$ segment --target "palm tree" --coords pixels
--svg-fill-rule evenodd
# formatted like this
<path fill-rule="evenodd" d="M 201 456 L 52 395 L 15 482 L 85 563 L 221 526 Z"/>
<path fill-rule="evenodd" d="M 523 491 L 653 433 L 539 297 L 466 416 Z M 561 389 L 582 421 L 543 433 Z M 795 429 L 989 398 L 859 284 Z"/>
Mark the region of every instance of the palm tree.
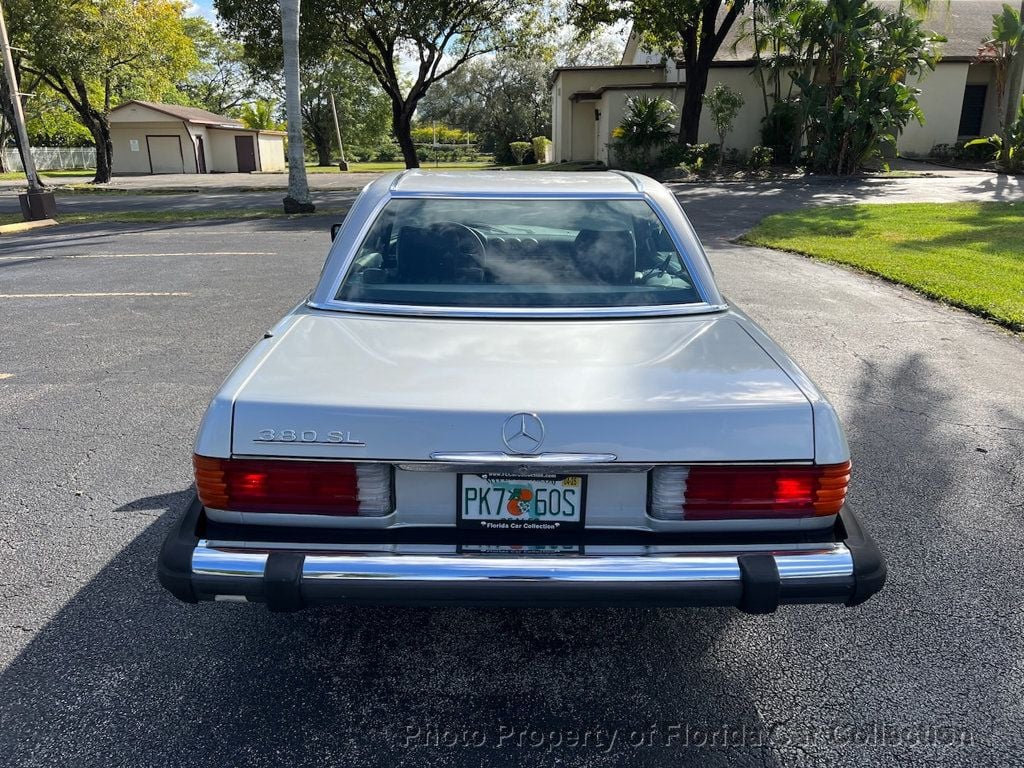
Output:
<path fill-rule="evenodd" d="M 315 209 L 310 197 L 306 175 L 302 126 L 299 66 L 299 0 L 280 0 L 285 85 L 289 175 L 288 194 L 283 201 L 285 213 L 312 213 Z"/>

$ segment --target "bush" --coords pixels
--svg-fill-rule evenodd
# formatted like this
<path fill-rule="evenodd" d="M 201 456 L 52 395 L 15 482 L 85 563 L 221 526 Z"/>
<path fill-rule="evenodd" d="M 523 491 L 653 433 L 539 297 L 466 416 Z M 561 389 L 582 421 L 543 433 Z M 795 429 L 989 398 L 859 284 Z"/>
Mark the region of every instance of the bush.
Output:
<path fill-rule="evenodd" d="M 930 158 L 943 161 L 955 161 L 963 152 L 954 145 L 946 143 L 939 143 L 932 146 L 928 154 Z"/>
<path fill-rule="evenodd" d="M 644 96 L 633 96 L 626 100 L 626 113 L 621 123 L 612 133 L 614 139 L 613 148 L 620 163 L 628 168 L 641 171 L 649 169 L 653 152 L 671 141 L 675 134 L 675 105 L 667 99 Z"/>
<path fill-rule="evenodd" d="M 986 142 L 979 143 L 967 142 L 958 142 L 956 146 L 959 150 L 959 159 L 968 162 L 987 162 L 993 159 L 998 150 L 990 144 Z"/>
<path fill-rule="evenodd" d="M 375 150 L 357 145 L 349 145 L 345 147 L 346 160 L 355 160 L 361 162 L 367 162 L 373 160 L 376 153 Z"/>
<path fill-rule="evenodd" d="M 509 143 L 509 149 L 515 159 L 516 164 L 522 164 L 527 154 L 531 151 L 532 147 L 531 142 L 519 141 Z"/>
<path fill-rule="evenodd" d="M 750 154 L 748 164 L 751 170 L 758 171 L 764 170 L 768 168 L 773 164 L 774 154 L 773 149 L 767 146 L 757 145 L 752 148 Z"/>
<path fill-rule="evenodd" d="M 376 160 L 380 162 L 393 162 L 398 156 L 398 148 L 393 145 L 383 145 L 376 150 Z"/>
<path fill-rule="evenodd" d="M 741 166 L 746 164 L 746 157 L 742 151 L 737 148 L 730 148 L 725 150 L 723 159 L 725 164 L 736 166 Z"/>
<path fill-rule="evenodd" d="M 552 143 L 547 137 L 539 136 L 532 139 L 532 145 L 535 162 L 542 163 L 550 162 L 549 156 Z"/>
<path fill-rule="evenodd" d="M 779 101 L 773 105 L 768 115 L 762 119 L 760 134 L 762 147 L 771 149 L 773 158 L 779 161 L 788 163 L 792 161 L 797 153 L 795 152 L 800 130 L 800 111 L 797 105 L 789 102 Z"/>

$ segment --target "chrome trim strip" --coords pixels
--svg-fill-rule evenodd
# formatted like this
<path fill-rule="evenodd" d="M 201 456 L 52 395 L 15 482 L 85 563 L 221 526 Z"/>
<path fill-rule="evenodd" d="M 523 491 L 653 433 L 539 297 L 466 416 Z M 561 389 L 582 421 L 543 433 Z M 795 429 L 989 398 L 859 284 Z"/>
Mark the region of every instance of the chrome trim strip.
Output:
<path fill-rule="evenodd" d="M 570 453 L 550 452 L 538 454 L 510 454 L 501 452 L 479 451 L 467 451 L 465 452 L 435 452 L 430 455 L 432 460 L 452 464 L 503 464 L 515 466 L 527 465 L 576 464 L 608 463 L 616 461 L 616 454 L 598 453 Z"/>
<path fill-rule="evenodd" d="M 682 583 L 716 581 L 739 582 L 741 578 L 737 553 L 692 553 L 624 556 L 620 555 L 504 556 L 481 554 L 389 554 L 344 552 L 325 554 L 320 550 L 315 554 L 306 554 L 301 578 L 313 580 L 360 580 L 413 583 L 511 581 L 539 581 L 559 583 L 601 582 L 636 583 Z M 773 553 L 781 580 L 846 577 L 853 575 L 853 559 L 846 545 L 838 544 L 829 548 L 801 552 L 791 550 Z M 201 540 L 192 554 L 193 575 L 249 578 L 262 577 L 269 553 L 214 548 L 207 540 Z M 283 551 L 296 551 L 297 547 L 288 546 Z"/>
<path fill-rule="evenodd" d="M 268 553 L 264 552 L 247 552 L 243 551 L 211 548 L 206 540 L 200 540 L 193 551 L 192 560 L 192 571 L 194 575 L 207 576 L 219 576 L 241 578 L 261 578 L 264 574 Z"/>
<path fill-rule="evenodd" d="M 482 555 L 442 555 L 422 556 L 412 555 L 356 556 L 312 555 L 305 558 L 302 579 L 321 580 L 378 580 L 410 582 L 540 581 L 566 583 L 587 582 L 660 582 L 733 581 L 741 578 L 736 558 L 692 555 L 682 558 L 661 556 L 607 557 L 513 557 Z"/>

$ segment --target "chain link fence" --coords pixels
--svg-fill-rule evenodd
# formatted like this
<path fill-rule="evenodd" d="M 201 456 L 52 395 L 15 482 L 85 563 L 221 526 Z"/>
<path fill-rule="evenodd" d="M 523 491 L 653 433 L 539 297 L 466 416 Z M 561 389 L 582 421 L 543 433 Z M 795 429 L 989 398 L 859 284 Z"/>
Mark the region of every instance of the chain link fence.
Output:
<path fill-rule="evenodd" d="M 31 153 L 38 171 L 57 170 L 90 169 L 96 168 L 96 152 L 94 147 L 63 148 L 45 147 L 32 147 Z M 14 148 L 3 149 L 4 168 L 10 171 L 20 172 L 24 170 L 18 150 Z"/>

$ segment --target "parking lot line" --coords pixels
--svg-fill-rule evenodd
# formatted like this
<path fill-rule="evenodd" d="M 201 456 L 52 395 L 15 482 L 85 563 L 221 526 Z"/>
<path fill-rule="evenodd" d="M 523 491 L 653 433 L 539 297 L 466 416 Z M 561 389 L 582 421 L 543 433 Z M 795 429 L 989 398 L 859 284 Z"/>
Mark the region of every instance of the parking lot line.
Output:
<path fill-rule="evenodd" d="M 14 374 L 10 373 L 0 373 L 0 380 L 2 380 L 10 378 L 14 376 Z"/>
<path fill-rule="evenodd" d="M 275 256 L 278 252 L 265 252 L 246 251 L 242 252 L 185 252 L 163 253 L 134 253 L 80 254 L 33 256 L 29 255 L 9 256 L 0 256 L 0 261 L 11 261 L 51 259 L 78 259 L 111 258 L 156 257 L 182 257 L 205 256 Z"/>
<path fill-rule="evenodd" d="M 191 296 L 190 292 L 92 292 L 90 293 L 38 293 L 16 294 L 0 294 L 0 299 L 47 298 L 91 298 L 114 297 L 180 297 Z"/>

